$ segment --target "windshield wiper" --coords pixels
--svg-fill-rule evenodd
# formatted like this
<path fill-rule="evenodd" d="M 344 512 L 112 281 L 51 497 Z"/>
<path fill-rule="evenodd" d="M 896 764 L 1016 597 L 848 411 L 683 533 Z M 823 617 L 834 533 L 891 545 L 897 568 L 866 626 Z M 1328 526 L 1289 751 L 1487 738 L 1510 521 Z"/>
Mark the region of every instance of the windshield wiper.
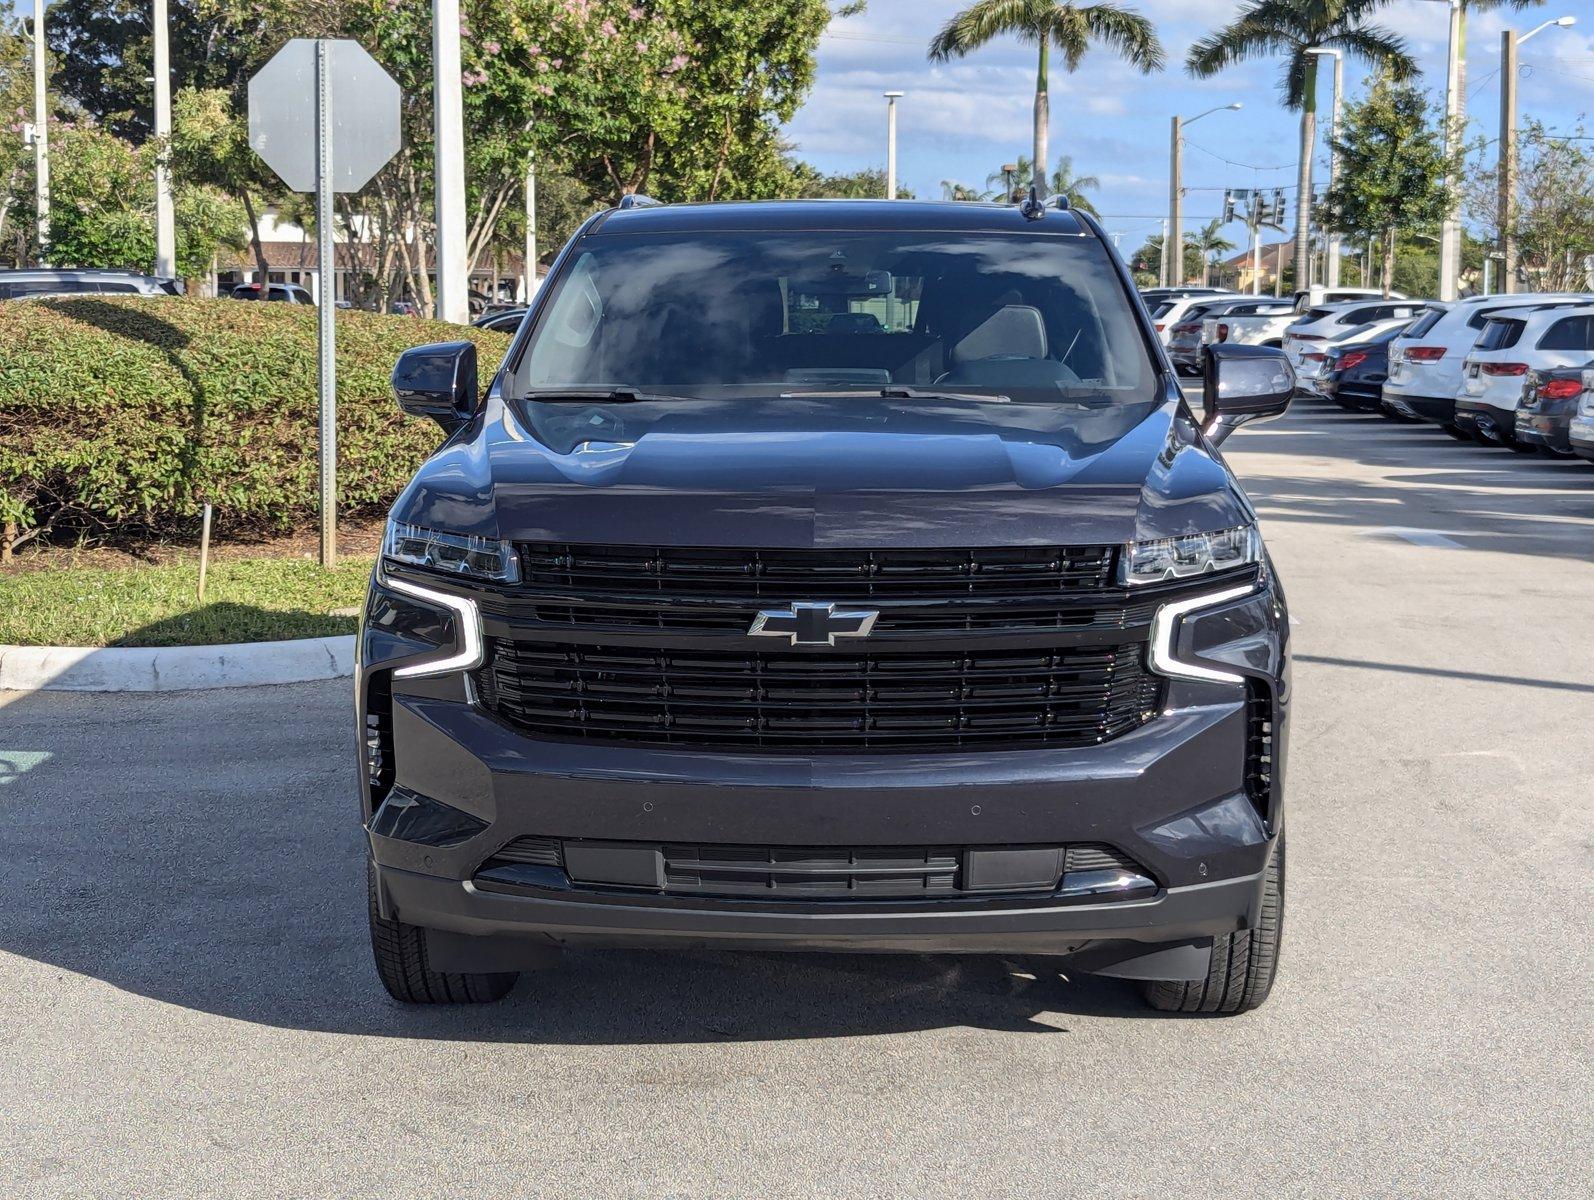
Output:
<path fill-rule="evenodd" d="M 1011 403 L 1011 398 L 1005 394 L 964 392 L 900 385 L 891 385 L 881 388 L 845 388 L 784 392 L 780 393 L 781 399 L 800 398 L 839 398 L 853 396 L 870 395 L 888 399 L 910 399 L 1004 403 Z"/>
<path fill-rule="evenodd" d="M 529 390 L 520 399 L 541 402 L 581 402 L 626 403 L 665 401 L 683 401 L 695 399 L 694 397 L 645 391 L 629 385 L 616 385 L 609 387 L 553 387 Z"/>

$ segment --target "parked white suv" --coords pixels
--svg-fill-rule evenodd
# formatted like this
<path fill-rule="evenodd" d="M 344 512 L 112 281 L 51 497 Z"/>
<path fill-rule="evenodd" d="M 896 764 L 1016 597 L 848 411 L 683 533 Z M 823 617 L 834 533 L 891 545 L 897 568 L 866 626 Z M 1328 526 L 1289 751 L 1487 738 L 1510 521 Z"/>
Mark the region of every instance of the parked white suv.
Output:
<path fill-rule="evenodd" d="M 1226 308 L 1209 314 L 1203 318 L 1202 345 L 1220 343 L 1281 346 L 1284 332 L 1298 317 L 1291 301 L 1283 298 L 1251 297 L 1244 302 L 1236 301 Z"/>
<path fill-rule="evenodd" d="M 1384 404 L 1399 414 L 1435 423 L 1455 433 L 1455 400 L 1462 387 L 1463 362 L 1493 312 L 1519 307 L 1531 308 L 1553 302 L 1590 303 L 1589 295 L 1541 293 L 1472 297 L 1442 304 L 1429 304 L 1430 310 L 1390 345 L 1390 375 L 1383 388 Z"/>
<path fill-rule="evenodd" d="M 1321 363 L 1322 351 L 1332 345 L 1363 335 L 1370 335 L 1391 321 L 1411 321 L 1423 313 L 1424 301 L 1403 300 L 1351 301 L 1311 308 L 1284 332 L 1283 349 L 1299 374 L 1309 353 L 1317 354 L 1315 362 Z"/>
<path fill-rule="evenodd" d="M 1484 440 L 1531 452 L 1536 447 L 1516 440 L 1515 416 L 1529 371 L 1583 365 L 1594 355 L 1594 301 L 1578 307 L 1555 304 L 1512 310 L 1490 316 L 1473 350 L 1464 358 L 1462 387 L 1456 401 L 1455 418 L 1457 427 Z"/>
<path fill-rule="evenodd" d="M 1154 325 L 1160 340 L 1165 347 L 1170 342 L 1173 329 L 1176 325 L 1185 322 L 1190 309 L 1224 298 L 1244 298 L 1236 294 L 1230 293 L 1217 295 L 1209 294 L 1188 295 L 1167 298 L 1154 305 L 1151 312 Z"/>

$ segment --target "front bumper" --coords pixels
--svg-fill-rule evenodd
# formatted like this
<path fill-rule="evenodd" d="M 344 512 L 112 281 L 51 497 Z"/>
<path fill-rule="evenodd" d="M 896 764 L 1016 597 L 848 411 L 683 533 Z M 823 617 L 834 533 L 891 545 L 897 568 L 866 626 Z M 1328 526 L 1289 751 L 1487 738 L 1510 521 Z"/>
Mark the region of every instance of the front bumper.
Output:
<path fill-rule="evenodd" d="M 1161 947 L 1245 929 L 1257 916 L 1262 877 L 1282 825 L 1288 713 L 1287 618 L 1275 583 L 1247 596 L 1182 618 L 1171 643 L 1178 659 L 1242 675 L 1244 683 L 1170 678 L 1161 713 L 1133 731 L 1095 747 L 814 755 L 674 749 L 531 739 L 475 704 L 465 673 L 397 679 L 390 666 L 415 659 L 415 642 L 370 617 L 382 602 L 375 588 L 362 629 L 357 684 L 362 730 L 376 696 L 387 728 L 388 761 L 365 794 L 363 809 L 383 912 L 442 935 L 440 961 L 506 968 L 557 945 L 734 945 L 769 949 L 1113 954 L 1113 946 Z M 882 900 L 774 900 L 671 894 L 665 889 L 596 885 L 554 872 L 511 886 L 482 877 L 481 867 L 508 843 L 522 837 L 705 846 L 1022 848 L 1086 843 L 1111 846 L 1141 866 L 1151 886 L 1114 900 L 1056 892 Z M 452 835 L 384 836 L 396 827 L 371 805 L 406 795 L 426 797 L 443 811 L 464 815 Z M 1269 782 L 1261 792 L 1254 785 L 1258 705 L 1269 719 Z"/>

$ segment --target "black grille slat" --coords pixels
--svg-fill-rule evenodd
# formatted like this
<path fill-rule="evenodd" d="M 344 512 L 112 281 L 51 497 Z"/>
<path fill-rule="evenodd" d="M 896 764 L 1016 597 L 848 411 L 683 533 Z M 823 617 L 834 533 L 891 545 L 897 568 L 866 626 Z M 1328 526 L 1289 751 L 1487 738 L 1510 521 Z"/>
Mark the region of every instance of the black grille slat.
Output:
<path fill-rule="evenodd" d="M 965 846 L 796 846 L 689 843 L 623 844 L 628 851 L 653 850 L 662 869 L 661 893 L 692 897 L 739 897 L 763 900 L 831 900 L 932 899 L 990 895 L 989 884 L 972 891 L 965 873 L 974 848 Z M 1046 894 L 1067 883 L 1069 874 L 1117 869 L 1149 877 L 1147 870 L 1122 852 L 1097 842 L 1059 846 L 1007 847 L 1016 850 L 1062 850 L 1059 875 L 1014 884 L 1007 893 Z M 565 842 L 557 838 L 525 835 L 506 844 L 483 863 L 477 873 L 489 883 L 529 883 L 534 886 L 542 881 L 517 876 L 514 869 L 522 864 L 563 867 Z M 634 881 L 611 884 L 585 873 L 569 880 L 577 888 L 638 887 Z M 592 847 L 622 844 L 578 839 L 568 844 Z M 980 853 L 1000 855 L 1004 848 L 983 848 Z"/>
<path fill-rule="evenodd" d="M 1045 745 L 1093 745 L 1138 727 L 1157 710 L 1161 686 L 1144 666 L 1144 642 L 1028 652 L 902 652 L 869 654 L 671 650 L 489 640 L 487 665 L 478 672 L 478 693 L 486 707 L 513 725 L 546 737 L 619 740 L 662 745 L 719 745 L 842 751 L 866 747 L 944 748 L 1009 741 Z"/>
<path fill-rule="evenodd" d="M 1247 750 L 1245 784 L 1247 795 L 1263 820 L 1268 822 L 1270 815 L 1275 745 L 1273 704 L 1270 690 L 1260 682 L 1252 681 L 1247 687 Z"/>

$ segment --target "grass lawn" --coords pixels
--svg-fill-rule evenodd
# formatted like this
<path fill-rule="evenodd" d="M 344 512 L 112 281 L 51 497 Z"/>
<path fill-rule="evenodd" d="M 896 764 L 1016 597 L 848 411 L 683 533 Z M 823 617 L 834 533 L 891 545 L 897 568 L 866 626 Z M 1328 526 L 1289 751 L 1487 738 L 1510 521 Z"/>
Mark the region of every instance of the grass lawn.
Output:
<path fill-rule="evenodd" d="M 348 558 L 330 573 L 305 558 L 278 557 L 213 561 L 208 568 L 205 604 L 196 603 L 197 557 L 156 565 L 121 568 L 75 567 L 0 572 L 0 644 L 94 646 L 153 646 L 261 641 L 354 633 L 355 617 L 330 615 L 331 610 L 354 608 L 362 605 L 372 561 L 370 557 Z"/>

